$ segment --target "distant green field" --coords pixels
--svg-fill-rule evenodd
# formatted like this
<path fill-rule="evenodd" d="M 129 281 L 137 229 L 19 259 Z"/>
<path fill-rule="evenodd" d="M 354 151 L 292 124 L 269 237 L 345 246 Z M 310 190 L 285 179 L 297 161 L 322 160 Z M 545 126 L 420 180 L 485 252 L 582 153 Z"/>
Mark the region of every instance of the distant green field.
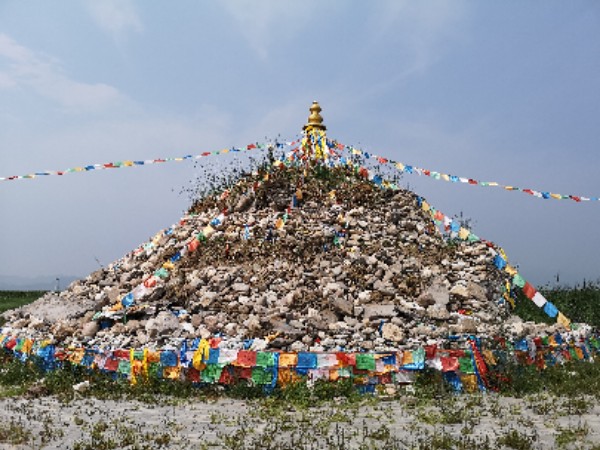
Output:
<path fill-rule="evenodd" d="M 42 296 L 47 291 L 0 291 L 0 313 L 10 309 L 16 308 L 23 305 L 30 303 L 36 300 Z"/>

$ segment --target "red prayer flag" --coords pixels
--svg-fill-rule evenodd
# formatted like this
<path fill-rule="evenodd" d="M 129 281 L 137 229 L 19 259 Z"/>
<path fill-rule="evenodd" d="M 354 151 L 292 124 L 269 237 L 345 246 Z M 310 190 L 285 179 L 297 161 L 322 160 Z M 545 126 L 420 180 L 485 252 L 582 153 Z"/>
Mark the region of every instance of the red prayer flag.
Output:
<path fill-rule="evenodd" d="M 456 371 L 459 369 L 459 362 L 458 358 L 454 357 L 441 357 L 442 370 L 443 372 Z"/>
<path fill-rule="evenodd" d="M 130 357 L 130 352 L 131 351 L 127 350 L 118 349 L 113 351 L 113 356 L 114 358 L 125 359 L 129 359 Z"/>
<path fill-rule="evenodd" d="M 236 364 L 243 367 L 250 368 L 255 367 L 256 363 L 257 355 L 255 351 L 241 350 L 238 352 Z"/>
<path fill-rule="evenodd" d="M 186 379 L 191 382 L 194 383 L 200 382 L 201 380 L 200 376 L 200 372 L 196 369 L 192 367 L 190 367 L 186 369 Z"/>
<path fill-rule="evenodd" d="M 188 251 L 190 252 L 194 252 L 199 246 L 199 241 L 196 239 L 192 239 L 188 244 Z"/>
<path fill-rule="evenodd" d="M 104 370 L 109 371 L 115 371 L 117 370 L 119 365 L 119 361 L 116 359 L 108 358 L 110 359 L 107 359 L 104 366 Z"/>
<path fill-rule="evenodd" d="M 527 282 L 526 283 L 522 290 L 526 297 L 530 299 L 531 301 L 535 295 L 537 291 L 536 290 L 532 285 Z"/>
<path fill-rule="evenodd" d="M 431 359 L 435 358 L 436 353 L 437 349 L 437 345 L 433 344 L 434 345 L 426 345 L 425 348 L 426 359 Z"/>
<path fill-rule="evenodd" d="M 219 384 L 232 384 L 236 381 L 233 375 L 230 370 L 227 367 L 222 370 L 219 380 Z M 244 369 L 242 370 L 246 370 L 248 369 Z"/>

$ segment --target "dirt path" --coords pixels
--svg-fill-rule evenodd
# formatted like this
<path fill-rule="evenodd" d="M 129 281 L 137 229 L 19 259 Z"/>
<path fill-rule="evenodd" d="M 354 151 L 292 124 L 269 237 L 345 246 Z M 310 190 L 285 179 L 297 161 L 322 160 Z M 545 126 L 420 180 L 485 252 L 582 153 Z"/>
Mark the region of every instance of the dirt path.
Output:
<path fill-rule="evenodd" d="M 163 401 L 150 404 L 137 401 L 107 401 L 90 398 L 79 398 L 63 405 L 55 396 L 36 399 L 4 399 L 0 401 L 1 448 L 90 449 L 141 448 L 200 449 L 206 448 L 259 449 L 268 448 L 295 449 L 438 448 L 498 448 L 548 449 L 555 448 L 600 448 L 600 407 L 590 398 L 568 399 L 540 395 L 523 399 L 489 396 L 463 396 L 423 405 L 415 398 L 387 401 L 368 401 L 358 404 L 331 402 L 321 407 L 302 410 L 286 407 L 280 402 L 250 402 L 222 398 L 213 402 L 180 402 L 173 404 Z"/>

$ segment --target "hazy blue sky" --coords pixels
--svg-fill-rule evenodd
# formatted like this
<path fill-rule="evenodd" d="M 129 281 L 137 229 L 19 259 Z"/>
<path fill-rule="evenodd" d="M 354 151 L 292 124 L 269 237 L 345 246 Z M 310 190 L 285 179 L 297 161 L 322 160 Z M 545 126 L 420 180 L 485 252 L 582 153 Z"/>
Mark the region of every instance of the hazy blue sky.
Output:
<path fill-rule="evenodd" d="M 306 1 L 63 1 L 57 2 L 0 0 L 0 177 L 109 161 L 171 157 L 263 141 L 265 136 L 293 138 L 305 123 L 311 101 L 320 100 L 329 136 L 403 162 L 452 174 L 564 194 L 600 196 L 600 3 L 596 1 Z M 195 175 L 193 164 L 183 163 L 0 183 L 0 281 L 10 277 L 46 277 L 50 281 L 58 274 L 82 276 L 118 258 L 161 229 L 176 222 L 188 205 L 188 197 L 179 193 Z M 566 283 L 600 278 L 600 202 L 541 200 L 520 193 L 448 183 L 406 175 L 403 181 L 448 216 L 461 212 L 474 219 L 474 233 L 501 244 L 526 278 L 539 285 L 553 280 L 558 272 Z"/>

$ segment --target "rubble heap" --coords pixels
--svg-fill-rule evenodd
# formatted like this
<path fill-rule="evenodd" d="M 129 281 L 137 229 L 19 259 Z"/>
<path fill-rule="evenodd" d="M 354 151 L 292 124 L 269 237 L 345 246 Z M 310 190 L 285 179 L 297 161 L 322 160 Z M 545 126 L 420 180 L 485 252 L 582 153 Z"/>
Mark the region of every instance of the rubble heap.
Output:
<path fill-rule="evenodd" d="M 443 236 L 427 213 L 420 209 L 417 196 L 410 191 L 382 189 L 350 168 L 313 163 L 288 166 L 281 164 L 240 179 L 232 188 L 197 201 L 177 225 L 109 266 L 73 283 L 62 293 L 49 293 L 32 304 L 3 314 L 12 332 L 36 338 L 49 338 L 63 345 L 91 345 L 121 347 L 176 347 L 181 340 L 221 335 L 230 346 L 240 346 L 249 338 L 261 343 L 262 348 L 292 350 L 383 350 L 418 345 L 455 334 L 501 335 L 523 329 L 519 319 L 510 316 L 509 308 L 500 299 L 506 275 L 494 266 L 493 249 L 483 242 L 454 241 Z M 152 277 L 158 284 L 132 306 L 122 307 L 122 297 L 150 278 L 189 245 L 193 236 L 201 236 L 200 244 L 172 264 L 166 276 Z M 212 233 L 202 233 L 208 225 Z"/>

